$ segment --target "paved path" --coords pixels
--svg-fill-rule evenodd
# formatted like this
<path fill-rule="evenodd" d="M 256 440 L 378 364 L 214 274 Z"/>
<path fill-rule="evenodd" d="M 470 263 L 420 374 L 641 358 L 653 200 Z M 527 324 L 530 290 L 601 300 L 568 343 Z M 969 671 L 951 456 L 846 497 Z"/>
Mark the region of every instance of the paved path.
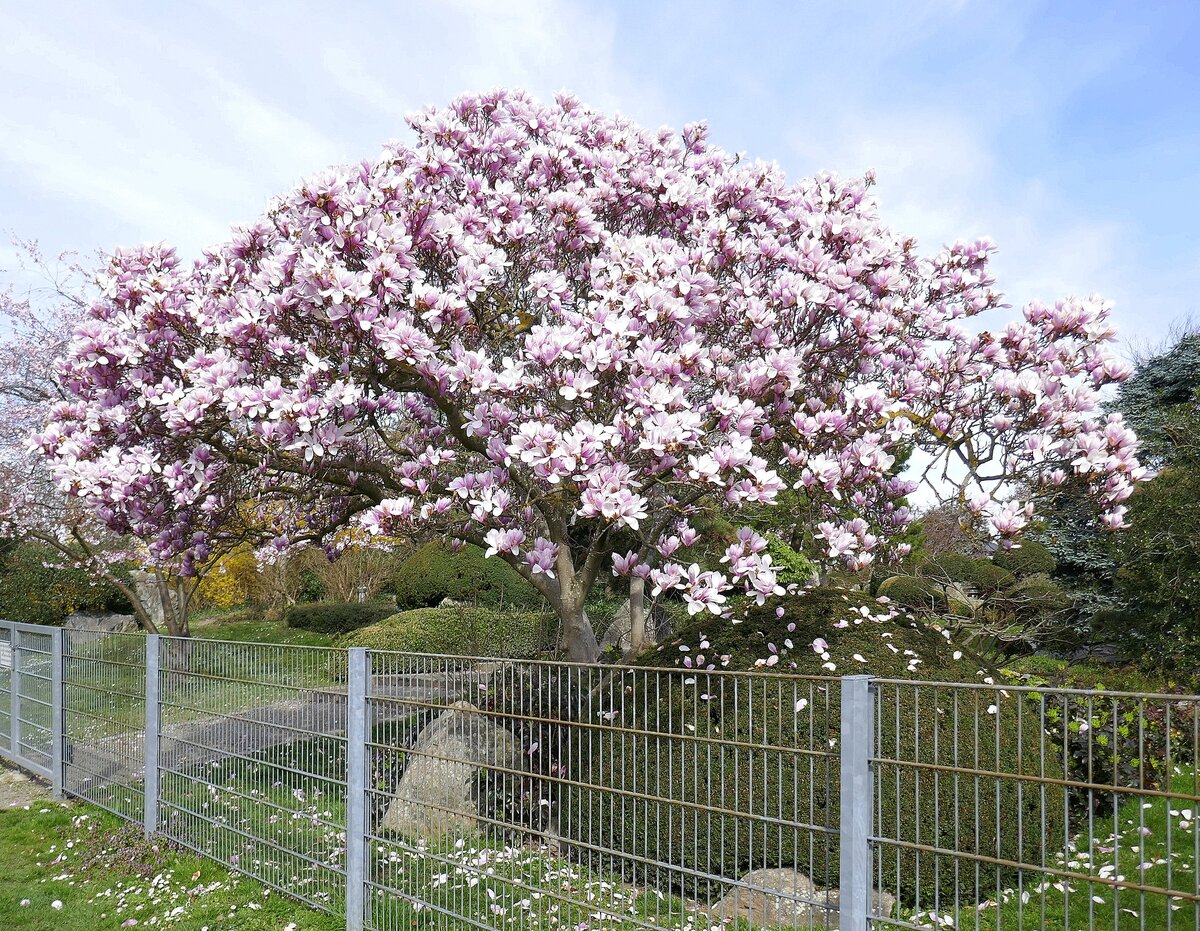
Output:
<path fill-rule="evenodd" d="M 251 756 L 273 747 L 312 738 L 342 736 L 346 733 L 347 699 L 344 691 L 314 688 L 288 700 L 169 725 L 161 732 L 159 760 L 163 768 L 179 772 L 235 756 Z M 407 716 L 429 704 L 444 705 L 477 697 L 480 683 L 486 683 L 495 669 L 490 669 L 452 674 L 415 674 L 376 677 L 372 684 L 372 717 L 375 724 Z M 73 741 L 68 748 L 68 788 L 77 790 L 117 782 L 130 786 L 144 778 L 144 736 L 140 730 L 87 743 Z"/>
<path fill-rule="evenodd" d="M 33 803 L 50 799 L 49 788 L 27 774 L 13 767 L 8 762 L 0 761 L 0 811 L 12 808 L 22 808 L 32 805 Z"/>

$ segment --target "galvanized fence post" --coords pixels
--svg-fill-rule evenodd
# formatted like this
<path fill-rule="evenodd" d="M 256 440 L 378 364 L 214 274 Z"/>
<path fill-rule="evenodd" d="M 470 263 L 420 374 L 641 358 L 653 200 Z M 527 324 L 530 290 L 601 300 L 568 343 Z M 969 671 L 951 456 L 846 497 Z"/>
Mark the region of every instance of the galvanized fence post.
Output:
<path fill-rule="evenodd" d="M 11 630 L 10 636 L 12 665 L 10 679 L 10 742 L 11 752 L 14 760 L 21 760 L 20 740 L 21 691 L 20 651 L 21 633 L 15 625 Z"/>
<path fill-rule="evenodd" d="M 868 931 L 872 887 L 870 842 L 874 801 L 874 790 L 871 765 L 875 727 L 871 677 L 866 675 L 843 676 L 841 680 L 840 760 L 840 928 L 844 931 Z"/>
<path fill-rule="evenodd" d="M 64 793 L 65 696 L 64 684 L 65 642 L 65 632 L 61 627 L 51 630 L 51 723 L 50 744 L 52 793 L 54 798 L 61 799 Z"/>
<path fill-rule="evenodd" d="M 144 807 L 143 811 L 144 829 L 147 836 L 156 832 L 158 824 L 159 778 L 160 690 L 159 663 L 159 634 L 148 634 L 146 640 L 145 677 L 144 791 Z"/>
<path fill-rule="evenodd" d="M 347 766 L 346 807 L 346 931 L 362 931 L 365 914 L 366 793 L 367 721 L 367 698 L 369 689 L 370 667 L 369 655 L 365 648 L 351 648 L 348 652 L 347 730 L 346 737 Z"/>

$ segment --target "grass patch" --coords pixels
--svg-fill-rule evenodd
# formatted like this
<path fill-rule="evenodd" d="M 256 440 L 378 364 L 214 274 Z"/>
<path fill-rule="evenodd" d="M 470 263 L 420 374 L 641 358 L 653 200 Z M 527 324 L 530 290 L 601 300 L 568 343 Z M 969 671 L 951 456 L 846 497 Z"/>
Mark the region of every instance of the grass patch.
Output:
<path fill-rule="evenodd" d="M 7 811 L 0 815 L 0 927 L 38 931 L 99 931 L 129 927 L 164 927 L 188 931 L 335 931 L 344 927 L 344 918 L 315 911 L 209 861 L 180 850 L 158 837 L 147 842 L 138 826 L 89 806 L 36 802 L 27 809 Z"/>
<path fill-rule="evenodd" d="M 289 627 L 281 621 L 268 621 L 242 608 L 236 611 L 219 612 L 208 612 L 192 619 L 191 628 L 194 637 L 201 639 L 307 646 L 331 646 L 337 635 L 315 631 Z"/>
<path fill-rule="evenodd" d="M 1196 895 L 1200 840 L 1196 823 L 1200 778 L 1195 770 L 1178 768 L 1172 778 L 1170 791 L 1179 798 L 1128 796 L 1113 815 L 1095 818 L 1091 843 L 1081 837 L 1049 864 L 1052 868 L 1072 873 L 1154 887 L 1191 896 Z M 1200 924 L 1200 903 L 1133 889 L 1118 889 L 1107 883 L 1028 872 L 1022 884 L 1006 890 L 976 907 L 964 903 L 957 911 L 947 902 L 940 911 L 919 913 L 912 918 L 919 927 L 1022 931 L 1047 928 L 1137 929 L 1141 931 L 1165 931 L 1169 928 L 1190 928 Z M 965 863 L 961 868 L 963 885 L 969 885 L 973 869 Z"/>
<path fill-rule="evenodd" d="M 391 928 L 525 927 L 553 931 L 572 928 L 596 931 L 640 931 L 649 925 L 681 931 L 705 931 L 727 927 L 740 931 L 751 931 L 743 920 L 730 925 L 672 894 L 627 884 L 617 877 L 542 850 L 497 844 L 484 837 L 464 837 L 452 843 L 415 846 L 376 839 L 373 862 L 369 867 L 371 913 L 377 926 Z"/>

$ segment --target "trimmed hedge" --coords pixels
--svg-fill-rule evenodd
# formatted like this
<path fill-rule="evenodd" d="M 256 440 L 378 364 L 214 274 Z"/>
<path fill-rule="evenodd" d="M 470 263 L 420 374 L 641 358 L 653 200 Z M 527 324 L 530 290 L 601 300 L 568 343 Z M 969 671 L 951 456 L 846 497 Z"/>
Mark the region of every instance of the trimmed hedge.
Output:
<path fill-rule="evenodd" d="M 421 547 L 401 564 L 392 583 L 398 608 L 437 607 L 445 599 L 491 608 L 539 608 L 543 602 L 542 596 L 508 564 L 497 558 L 487 558 L 479 547 L 468 544 L 454 552 L 444 543 L 433 542 Z"/>
<path fill-rule="evenodd" d="M 394 606 L 377 603 L 316 602 L 292 605 L 284 614 L 284 621 L 289 628 L 302 629 L 331 634 L 344 634 L 378 622 L 395 612 Z"/>
<path fill-rule="evenodd" d="M 469 656 L 494 656 L 512 658 L 528 658 L 544 648 L 552 628 L 546 616 L 537 612 L 494 611 L 487 608 L 454 607 L 415 609 L 395 614 L 378 623 L 362 628 L 342 638 L 338 645 L 344 647 L 365 647 L 378 650 Z"/>
<path fill-rule="evenodd" d="M 713 901 L 725 891 L 726 880 L 765 867 L 797 867 L 821 886 L 838 886 L 837 840 L 824 830 L 839 825 L 839 759 L 824 753 L 839 740 L 838 681 L 771 676 L 718 676 L 676 667 L 684 655 L 703 668 L 727 655 L 729 669 L 754 670 L 768 656 L 779 655 L 773 670 L 829 677 L 858 672 L 893 678 L 979 682 L 982 663 L 936 633 L 904 616 L 888 619 L 883 606 L 857 592 L 816 590 L 750 610 L 742 625 L 709 617 L 681 631 L 677 638 L 614 676 L 592 703 L 593 714 L 616 715 L 613 723 L 652 734 L 579 726 L 573 739 L 591 754 L 573 767 L 573 777 L 589 784 L 563 790 L 560 830 L 584 857 L 592 844 L 638 858 L 636 881 L 677 887 L 683 894 Z M 886 836 L 1036 864 L 1053 858 L 1056 850 L 1041 847 L 1065 836 L 1061 794 L 1031 792 L 1019 782 L 917 770 L 880 762 L 875 765 Z M 882 687 L 879 752 L 885 757 L 1008 773 L 1038 773 L 1036 713 L 1021 700 L 990 689 L 959 694 L 957 734 L 948 690 Z M 884 844 L 876 886 L 896 892 L 906 905 L 929 905 L 936 894 L 951 894 L 957 871 L 945 865 L 935 872 L 932 857 L 906 849 Z M 978 872 L 980 898 L 1015 878 L 990 866 Z M 827 640 L 832 672 L 811 645 L 818 636 Z M 638 667 L 672 667 L 671 671 L 651 675 Z M 815 826 L 811 830 L 788 827 L 794 820 Z M 670 870 L 651 865 L 659 861 L 682 865 Z M 1018 822 L 1030 827 L 1022 836 L 1014 829 Z"/>
<path fill-rule="evenodd" d="M 975 558 L 948 552 L 924 564 L 919 571 L 921 575 L 938 580 L 947 580 L 968 586 L 981 594 L 990 594 L 1008 587 L 1016 581 L 1016 575 L 987 559 Z"/>
<path fill-rule="evenodd" d="M 7 543 L 0 554 L 0 618 L 26 623 L 59 624 L 74 611 L 108 611 L 133 615 L 133 609 L 128 600 L 114 585 L 102 580 L 95 580 L 84 570 L 71 566 L 61 566 L 62 556 L 49 547 L 28 543 Z"/>
<path fill-rule="evenodd" d="M 1064 611 L 1071 607 L 1071 598 L 1045 574 L 1035 574 L 1021 579 L 1004 593 L 1005 597 L 1017 603 L 1023 612 L 1035 614 L 1049 614 Z"/>

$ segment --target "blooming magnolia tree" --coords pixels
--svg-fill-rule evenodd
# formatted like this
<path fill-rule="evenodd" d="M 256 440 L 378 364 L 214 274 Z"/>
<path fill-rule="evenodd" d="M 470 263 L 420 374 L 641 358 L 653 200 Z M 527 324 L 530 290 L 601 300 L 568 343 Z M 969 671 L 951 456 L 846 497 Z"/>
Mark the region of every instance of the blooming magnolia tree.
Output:
<path fill-rule="evenodd" d="M 161 245 L 118 252 L 103 279 L 103 292 L 70 346 L 63 374 L 70 393 L 39 440 L 63 479 L 116 532 L 137 534 L 157 555 L 205 559 L 233 502 L 255 497 L 282 548 L 355 524 L 382 534 L 434 533 L 481 544 L 523 573 L 558 610 L 569 656 L 588 661 L 598 654 L 583 602 L 598 573 L 610 568 L 661 591 L 679 590 L 692 611 L 720 612 L 734 589 L 765 599 L 780 589 L 763 538 L 746 528 L 729 547 L 720 572 L 678 558 L 698 538 L 697 515 L 769 505 L 790 485 L 826 515 L 813 529 L 831 558 L 865 567 L 910 518 L 901 501 L 914 484 L 891 473 L 898 452 L 915 448 L 954 477 L 955 493 L 989 516 L 995 534 L 1010 539 L 1029 521 L 1037 491 L 1082 474 L 1112 527 L 1139 472 L 1131 431 L 1098 413 L 1099 391 L 1127 373 L 1105 348 L 1112 337 L 1104 304 L 1095 299 L 1032 305 L 1000 332 L 973 334 L 972 317 L 1002 304 L 988 268 L 989 242 L 959 243 L 927 257 L 880 221 L 870 182 L 825 175 L 791 184 L 774 165 L 746 162 L 709 144 L 704 126 L 651 133 L 564 96 L 544 107 L 520 92 L 497 91 L 411 117 L 415 145 L 390 144 L 377 159 L 327 173 L 277 200 L 262 219 L 190 265 Z M 1030 501 L 994 502 L 1017 484 L 1035 491 Z"/>

